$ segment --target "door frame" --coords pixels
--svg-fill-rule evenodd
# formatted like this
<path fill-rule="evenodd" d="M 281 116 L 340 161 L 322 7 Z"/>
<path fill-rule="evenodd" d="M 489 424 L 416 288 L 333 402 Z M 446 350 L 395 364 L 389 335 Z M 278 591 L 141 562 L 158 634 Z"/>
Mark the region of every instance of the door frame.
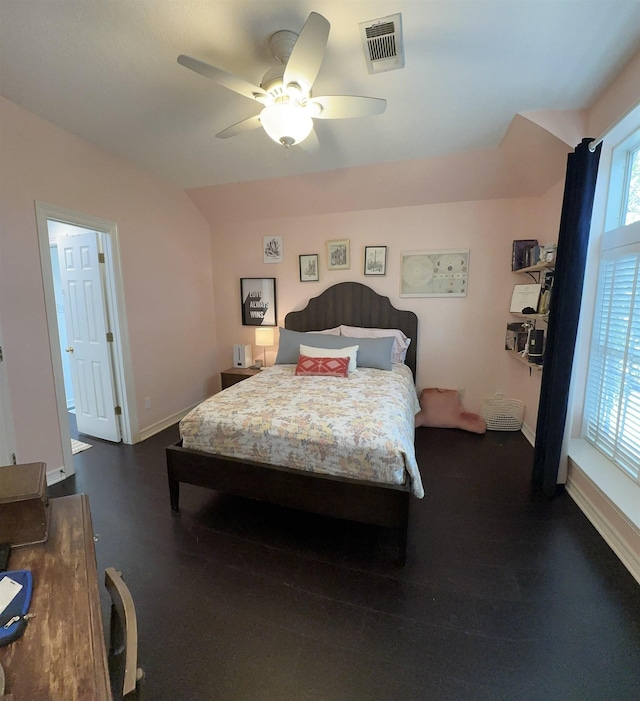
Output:
<path fill-rule="evenodd" d="M 14 431 L 12 409 L 9 395 L 8 376 L 6 365 L 6 360 L 0 358 L 0 465 L 7 465 L 15 461 L 15 435 Z M 2 349 L 2 331 L 0 326 L 0 349 Z"/>
<path fill-rule="evenodd" d="M 125 303 L 117 224 L 88 214 L 77 212 L 42 202 L 36 201 L 35 206 L 45 302 L 56 399 L 65 467 L 69 468 L 58 479 L 62 479 L 73 473 L 73 462 L 62 367 L 62 362 L 55 304 L 48 226 L 50 220 L 97 231 L 103 244 L 105 256 L 105 304 L 114 335 L 112 353 L 116 399 L 122 410 L 121 419 L 121 433 L 123 442 L 132 444 L 138 441 L 138 425 L 132 368 Z"/>

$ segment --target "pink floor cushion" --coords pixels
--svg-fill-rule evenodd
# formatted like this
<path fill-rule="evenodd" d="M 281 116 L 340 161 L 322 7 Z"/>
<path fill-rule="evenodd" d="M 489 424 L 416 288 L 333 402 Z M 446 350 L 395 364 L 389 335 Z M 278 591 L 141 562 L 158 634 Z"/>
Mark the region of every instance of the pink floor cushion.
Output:
<path fill-rule="evenodd" d="M 465 411 L 460 400 L 458 391 L 450 389 L 426 388 L 421 391 L 419 399 L 421 410 L 415 417 L 415 427 L 422 426 L 445 428 L 456 428 L 480 434 L 486 432 L 486 423 L 483 417 L 477 414 Z"/>

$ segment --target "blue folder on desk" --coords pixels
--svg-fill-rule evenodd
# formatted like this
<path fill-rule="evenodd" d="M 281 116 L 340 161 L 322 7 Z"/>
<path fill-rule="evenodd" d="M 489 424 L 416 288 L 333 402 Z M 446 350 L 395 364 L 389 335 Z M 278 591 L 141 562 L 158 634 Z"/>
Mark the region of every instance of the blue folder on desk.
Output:
<path fill-rule="evenodd" d="M 28 612 L 31 598 L 33 581 L 32 574 L 29 570 L 18 570 L 0 573 L 0 582 L 6 577 L 8 577 L 22 586 L 19 592 L 0 615 L 0 646 L 4 646 L 18 639 L 23 633 L 27 625 L 27 621 L 24 617 Z M 7 627 L 7 623 L 16 617 L 21 617 Z"/>

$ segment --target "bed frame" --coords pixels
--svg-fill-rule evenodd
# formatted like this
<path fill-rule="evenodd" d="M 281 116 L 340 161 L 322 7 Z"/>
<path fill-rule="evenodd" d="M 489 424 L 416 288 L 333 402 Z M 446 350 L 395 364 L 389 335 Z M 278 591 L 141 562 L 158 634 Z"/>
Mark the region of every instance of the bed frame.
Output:
<path fill-rule="evenodd" d="M 410 484 L 390 485 L 306 472 L 260 463 L 213 455 L 202 451 L 183 448 L 181 442 L 166 448 L 167 467 L 171 508 L 175 513 L 179 513 L 179 487 L 181 482 L 305 511 L 395 529 L 397 533 L 400 565 L 405 563 L 410 495 Z M 400 329 L 412 340 L 405 363 L 411 368 L 415 380 L 416 364 L 417 319 L 413 312 L 399 310 L 393 307 L 388 298 L 379 295 L 369 287 L 356 282 L 343 282 L 330 287 L 317 297 L 310 299 L 306 309 L 291 312 L 285 316 L 285 328 L 297 331 L 311 331 L 334 327 L 343 324 L 353 326 Z"/>

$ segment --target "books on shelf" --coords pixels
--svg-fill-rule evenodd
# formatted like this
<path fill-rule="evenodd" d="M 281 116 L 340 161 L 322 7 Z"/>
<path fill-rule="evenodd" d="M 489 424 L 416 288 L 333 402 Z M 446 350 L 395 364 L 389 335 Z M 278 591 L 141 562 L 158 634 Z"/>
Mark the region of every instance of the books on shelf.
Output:
<path fill-rule="evenodd" d="M 549 313 L 554 277 L 554 270 L 547 270 L 542 273 L 540 280 L 541 286 L 541 290 L 538 307 L 538 313 L 545 315 Z"/>
<path fill-rule="evenodd" d="M 507 324 L 505 340 L 505 350 L 513 351 L 517 353 L 523 353 L 526 348 L 529 330 L 527 326 L 521 322 Z"/>
<path fill-rule="evenodd" d="M 534 265 L 540 260 L 540 248 L 536 239 L 529 240 L 514 240 L 512 250 L 512 270 L 514 271 Z"/>

